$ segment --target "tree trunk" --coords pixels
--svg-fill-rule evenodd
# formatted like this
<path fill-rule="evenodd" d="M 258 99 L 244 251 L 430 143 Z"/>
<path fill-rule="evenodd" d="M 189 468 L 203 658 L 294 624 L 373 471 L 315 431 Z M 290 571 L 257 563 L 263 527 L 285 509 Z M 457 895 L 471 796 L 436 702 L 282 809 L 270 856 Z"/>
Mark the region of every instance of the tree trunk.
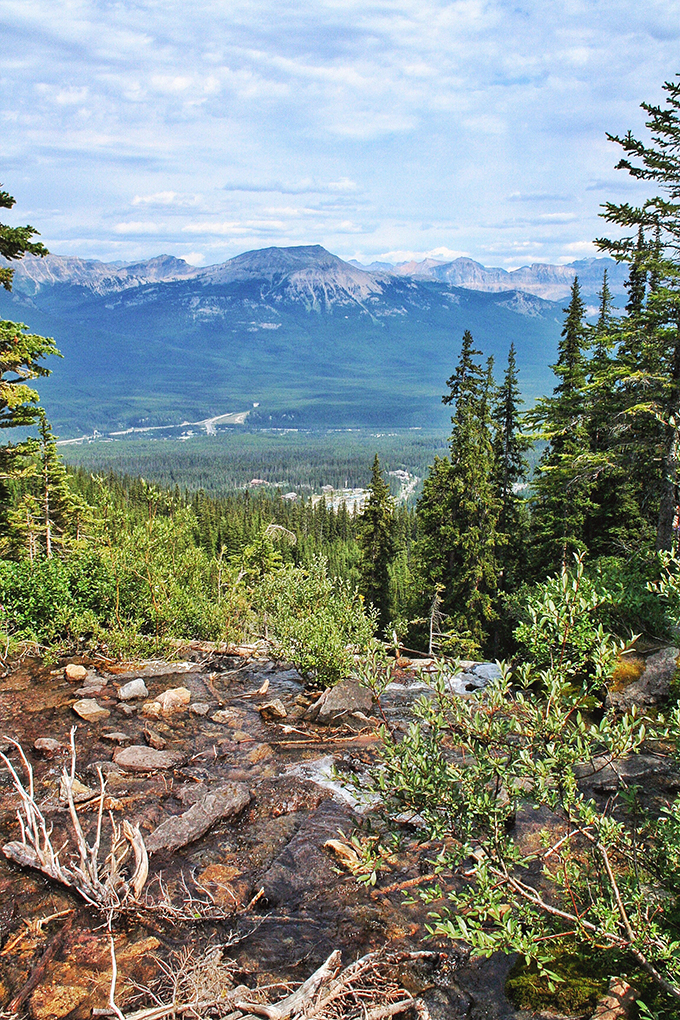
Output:
<path fill-rule="evenodd" d="M 666 421 L 662 459 L 661 495 L 657 530 L 656 551 L 672 551 L 675 535 L 674 528 L 678 506 L 677 493 L 680 446 L 678 429 L 680 412 L 680 318 L 676 323 L 676 335 L 670 373 L 668 398 L 664 416 Z"/>

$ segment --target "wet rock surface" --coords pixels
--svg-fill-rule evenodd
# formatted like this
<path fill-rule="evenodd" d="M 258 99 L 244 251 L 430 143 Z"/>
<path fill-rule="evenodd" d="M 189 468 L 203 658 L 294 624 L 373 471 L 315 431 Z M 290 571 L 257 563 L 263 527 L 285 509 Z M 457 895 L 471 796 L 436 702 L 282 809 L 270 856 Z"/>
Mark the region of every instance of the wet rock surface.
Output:
<path fill-rule="evenodd" d="M 346 962 L 381 946 L 421 950 L 428 910 L 417 901 L 406 904 L 402 892 L 379 889 L 422 878 L 430 866 L 416 836 L 406 838 L 403 854 L 373 889 L 360 886 L 323 844 L 350 835 L 371 808 L 333 772 L 361 774 L 375 758 L 378 744 L 370 695 L 346 689 L 330 693 L 326 723 L 301 718 L 312 701 L 296 672 L 267 661 L 212 654 L 206 662 L 87 665 L 87 681 L 103 682 L 96 702 L 108 717 L 81 719 L 77 729 L 79 817 L 90 840 L 96 828 L 100 770 L 106 781 L 107 807 L 119 827 L 125 819 L 139 828 L 150 853 L 149 901 L 160 902 L 162 889 L 175 910 L 188 904 L 185 914 L 157 911 L 121 919 L 115 934 L 120 988 L 130 981 L 147 984 L 154 968 L 153 953 L 165 959 L 174 948 L 226 944 L 249 984 L 304 979 L 337 948 Z M 110 958 L 101 916 L 60 885 L 0 858 L 0 902 L 13 908 L 0 916 L 0 1010 L 23 989 L 54 940 L 61 939 L 25 1003 L 30 1015 L 41 1020 L 83 1020 L 108 1002 Z M 59 798 L 61 769 L 68 762 L 74 682 L 36 662 L 28 662 L 0 681 L 0 726 L 23 744 L 34 767 L 37 797 L 43 803 L 59 846 L 67 831 L 68 811 Z M 470 965 L 450 942 L 428 943 L 439 960 L 425 997 L 434 1019 L 502 1020 L 517 1016 L 503 995 L 505 958 Z M 383 698 L 383 710 L 393 725 L 406 725 L 414 701 L 428 690 L 411 673 L 400 672 Z M 0 835 L 5 842 L 19 838 L 15 794 L 5 771 L 0 774 Z M 148 693 L 138 696 L 166 708 L 154 719 L 136 711 L 135 698 L 119 700 L 122 688 L 141 679 Z M 261 707 L 279 701 L 286 717 L 261 714 Z M 190 918 L 191 904 L 201 902 L 202 921 Z M 179 700 L 163 695 L 185 689 Z M 30 923 L 55 916 L 38 929 Z M 39 738 L 57 743 L 37 747 Z"/>

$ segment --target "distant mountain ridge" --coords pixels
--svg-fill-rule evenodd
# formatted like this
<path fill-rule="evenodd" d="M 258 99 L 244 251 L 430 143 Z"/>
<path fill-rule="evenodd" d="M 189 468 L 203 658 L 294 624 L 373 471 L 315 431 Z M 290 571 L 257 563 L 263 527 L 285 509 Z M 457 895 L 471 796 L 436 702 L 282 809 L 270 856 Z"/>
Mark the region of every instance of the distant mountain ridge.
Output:
<path fill-rule="evenodd" d="M 274 247 L 246 252 L 222 263 L 205 267 L 195 267 L 176 257 L 163 255 L 133 264 L 108 263 L 68 256 L 50 255 L 43 259 L 28 256 L 15 265 L 15 285 L 22 293 L 33 294 L 44 287 L 60 284 L 82 286 L 98 294 L 113 293 L 153 283 L 194 280 L 207 284 L 226 284 L 246 281 L 255 278 L 269 280 L 273 286 L 280 286 L 285 277 L 290 293 L 314 303 L 316 290 L 325 288 L 334 301 L 340 300 L 343 292 L 361 301 L 381 292 L 387 277 L 435 281 L 466 289 L 489 293 L 520 291 L 551 301 L 567 298 L 575 275 L 579 276 L 583 294 L 593 297 L 601 287 L 604 267 L 608 269 L 609 286 L 614 295 L 624 295 L 628 268 L 608 258 L 589 258 L 562 265 L 537 263 L 510 271 L 496 267 L 486 267 L 470 258 L 461 257 L 450 262 L 428 259 L 397 264 L 377 263 L 365 266 L 355 260 L 345 261 L 318 245 L 283 248 Z"/>
<path fill-rule="evenodd" d="M 197 268 L 169 255 L 131 264 L 107 263 L 54 255 L 17 261 L 13 292 L 0 291 L 0 317 L 27 322 L 32 331 L 54 337 L 65 358 L 50 365 L 53 374 L 35 384 L 62 440 L 96 429 L 107 433 L 213 419 L 247 415 L 247 427 L 322 427 L 447 425 L 449 414 L 440 401 L 445 382 L 454 367 L 464 329 L 471 329 L 477 347 L 495 358 L 500 377 L 510 343 L 516 344 L 522 391 L 529 400 L 553 388 L 551 368 L 563 320 L 562 308 L 577 266 L 590 272 L 587 294 L 599 290 L 605 260 L 586 260 L 568 267 L 528 267 L 526 271 L 487 270 L 470 259 L 369 271 L 345 261 L 316 245 L 248 251 L 219 265 Z M 548 300 L 528 288 L 533 287 L 561 288 L 559 302 Z"/>

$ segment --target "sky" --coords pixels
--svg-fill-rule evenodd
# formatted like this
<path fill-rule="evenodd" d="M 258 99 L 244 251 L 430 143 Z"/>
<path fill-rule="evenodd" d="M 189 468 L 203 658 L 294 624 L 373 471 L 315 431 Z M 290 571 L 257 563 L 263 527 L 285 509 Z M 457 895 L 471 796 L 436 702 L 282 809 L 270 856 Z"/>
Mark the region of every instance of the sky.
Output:
<path fill-rule="evenodd" d="M 619 153 L 604 133 L 645 133 L 640 101 L 661 102 L 663 82 L 680 72 L 680 8 L 673 0 L 190 0 L 0 0 L 0 180 L 18 202 L 2 221 L 36 225 L 49 249 L 58 254 L 129 261 L 170 253 L 199 266 L 220 262 L 241 252 L 273 245 L 321 244 L 336 254 L 364 262 L 469 256 L 485 264 L 510 268 L 535 262 L 566 262 L 596 254 L 592 241 L 608 229 L 597 217 L 602 201 L 636 201 L 648 193 L 615 167 Z"/>

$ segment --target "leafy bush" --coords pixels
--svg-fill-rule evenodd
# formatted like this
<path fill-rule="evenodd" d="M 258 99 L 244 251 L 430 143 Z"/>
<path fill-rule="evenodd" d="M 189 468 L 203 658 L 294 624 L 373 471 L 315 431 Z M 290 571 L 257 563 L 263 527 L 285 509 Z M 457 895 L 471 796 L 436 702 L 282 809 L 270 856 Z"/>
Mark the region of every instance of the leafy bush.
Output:
<path fill-rule="evenodd" d="M 302 676 L 330 686 L 351 674 L 354 664 L 353 652 L 366 650 L 375 630 L 375 620 L 365 609 L 360 595 L 348 582 L 329 577 L 326 561 L 321 559 L 312 563 L 309 569 L 288 566 L 265 575 L 254 591 L 254 600 L 268 633 L 282 657 L 292 661 Z"/>
<path fill-rule="evenodd" d="M 465 941 L 476 954 L 488 956 L 499 950 L 518 952 L 532 968 L 534 990 L 554 993 L 564 975 L 557 965 L 564 944 L 586 955 L 593 949 L 602 954 L 604 973 L 644 973 L 651 991 L 647 998 L 667 1018 L 680 1016 L 680 927 L 677 916 L 680 893 L 680 797 L 666 805 L 651 797 L 642 805 L 639 789 L 621 784 L 618 794 L 603 801 L 591 796 L 581 780 L 598 769 L 639 753 L 651 739 L 655 753 L 671 760 L 680 747 L 680 708 L 668 718 L 642 720 L 633 712 L 619 719 L 607 713 L 596 723 L 589 714 L 594 689 L 609 678 L 619 645 L 598 626 L 585 624 L 599 599 L 583 578 L 581 561 L 575 571 L 546 583 L 527 605 L 526 646 L 537 651 L 547 665 L 538 669 L 531 661 L 508 671 L 471 701 L 454 696 L 450 688 L 451 665 L 442 662 L 430 682 L 431 692 L 416 705 L 416 720 L 401 740 L 384 733 L 382 760 L 372 779 L 389 816 L 405 811 L 417 813 L 440 850 L 435 853 L 441 884 L 420 894 L 428 903 L 447 897 L 450 904 L 432 913 L 431 934 Z M 520 815 L 541 818 L 540 841 L 513 830 Z"/>

